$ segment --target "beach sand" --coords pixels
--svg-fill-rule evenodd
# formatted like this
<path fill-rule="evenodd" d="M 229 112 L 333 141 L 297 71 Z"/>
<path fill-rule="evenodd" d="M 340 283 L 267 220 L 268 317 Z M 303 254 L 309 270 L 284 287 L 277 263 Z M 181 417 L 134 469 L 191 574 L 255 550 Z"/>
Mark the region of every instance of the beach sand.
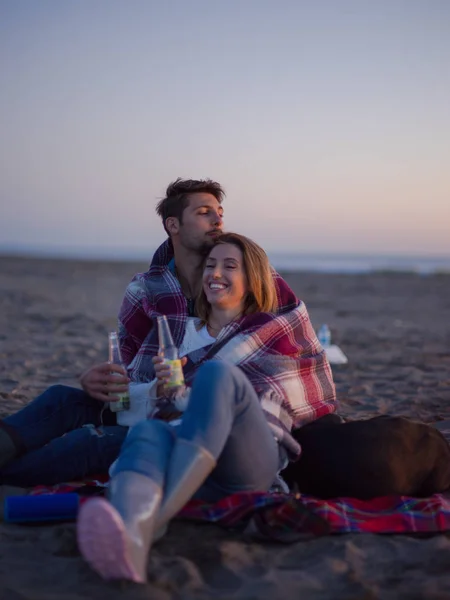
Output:
<path fill-rule="evenodd" d="M 0 524 L 0 599 L 10 600 L 141 599 L 210 598 L 247 599 L 271 598 L 346 599 L 450 598 L 450 537 L 442 534 L 429 537 L 355 534 L 325 537 L 288 545 L 262 543 L 215 526 L 180 522 L 172 524 L 168 535 L 153 547 L 149 561 L 149 583 L 145 586 L 105 583 L 85 565 L 77 549 L 74 524 L 24 526 Z M 450 418 L 450 276 L 379 273 L 364 275 L 331 275 L 308 273 L 286 274 L 287 281 L 307 305 L 315 328 L 325 321 L 330 326 L 334 343 L 339 344 L 349 358 L 349 364 L 333 368 L 342 415 L 352 418 L 365 418 L 381 414 L 401 415 L 430 422 Z M 134 273 L 146 269 L 146 264 L 9 258 L 0 258 L 0 413 L 3 417 L 17 410 L 50 385 L 57 383 L 76 385 L 79 374 L 93 363 L 106 359 L 108 331 L 115 328 L 116 316 L 125 288 Z"/>

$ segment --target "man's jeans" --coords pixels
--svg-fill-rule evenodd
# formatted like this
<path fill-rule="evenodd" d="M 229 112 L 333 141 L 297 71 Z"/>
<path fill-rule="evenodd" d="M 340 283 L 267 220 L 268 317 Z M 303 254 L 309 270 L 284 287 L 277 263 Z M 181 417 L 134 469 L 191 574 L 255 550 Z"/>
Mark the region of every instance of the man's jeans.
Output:
<path fill-rule="evenodd" d="M 116 425 L 116 417 L 105 404 L 90 397 L 83 390 L 61 385 L 54 385 L 17 413 L 4 419 L 1 426 L 10 434 L 20 451 L 21 455 L 0 469 L 0 482 L 19 486 L 50 485 L 66 481 L 81 479 L 89 475 L 107 473 L 110 465 L 117 457 L 129 428 Z"/>
<path fill-rule="evenodd" d="M 194 497 L 212 502 L 238 491 L 266 491 L 271 487 L 284 457 L 267 422 L 255 391 L 244 373 L 238 367 L 217 361 L 212 361 L 204 364 L 199 370 L 195 378 L 188 407 L 179 426 L 175 428 L 164 422 L 156 420 L 142 421 L 131 429 L 125 441 L 114 471 L 114 475 L 120 471 L 134 471 L 144 474 L 163 487 L 173 445 L 177 438 L 184 438 L 209 451 L 217 461 L 217 466 Z"/>

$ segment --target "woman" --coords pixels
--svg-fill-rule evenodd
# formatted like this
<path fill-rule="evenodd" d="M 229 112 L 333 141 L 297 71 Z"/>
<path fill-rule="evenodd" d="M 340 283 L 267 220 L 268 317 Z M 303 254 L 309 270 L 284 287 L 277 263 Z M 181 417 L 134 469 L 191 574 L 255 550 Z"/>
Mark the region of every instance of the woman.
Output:
<path fill-rule="evenodd" d="M 212 502 L 237 491 L 268 490 L 288 458 L 297 459 L 301 449 L 290 434 L 291 429 L 336 410 L 335 393 L 329 365 L 316 337 L 303 303 L 282 316 L 275 315 L 276 294 L 267 257 L 261 248 L 243 236 L 229 233 L 221 236 L 206 260 L 198 306 L 199 320 L 189 320 L 180 354 L 186 352 L 185 377 L 190 395 L 187 401 L 177 402 L 178 408 L 188 404 L 180 425 L 174 426 L 156 418 L 142 421 L 131 429 L 124 443 L 110 483 L 109 502 L 101 498 L 92 499 L 81 507 L 78 524 L 78 541 L 81 552 L 90 565 L 106 579 L 128 579 L 138 582 L 146 581 L 147 556 L 152 540 L 192 496 Z M 164 398 L 164 386 L 168 373 L 160 359 L 155 358 L 156 415 L 171 401 Z"/>

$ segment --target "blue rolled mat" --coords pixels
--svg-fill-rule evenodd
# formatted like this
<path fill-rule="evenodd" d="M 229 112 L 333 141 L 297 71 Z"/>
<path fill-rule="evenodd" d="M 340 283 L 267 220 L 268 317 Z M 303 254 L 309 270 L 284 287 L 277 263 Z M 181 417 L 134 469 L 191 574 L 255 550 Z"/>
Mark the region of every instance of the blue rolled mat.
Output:
<path fill-rule="evenodd" d="M 4 521 L 10 523 L 18 523 L 74 520 L 77 516 L 79 505 L 79 495 L 74 493 L 60 494 L 56 494 L 13 496 L 5 498 L 4 503 Z"/>

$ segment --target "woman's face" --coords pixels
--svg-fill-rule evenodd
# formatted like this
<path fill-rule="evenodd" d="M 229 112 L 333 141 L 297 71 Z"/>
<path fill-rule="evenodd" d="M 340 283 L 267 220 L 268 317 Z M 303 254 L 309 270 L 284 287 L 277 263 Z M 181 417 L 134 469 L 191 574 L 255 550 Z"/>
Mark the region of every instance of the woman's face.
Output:
<path fill-rule="evenodd" d="M 207 299 L 211 306 L 229 310 L 242 310 L 244 306 L 246 296 L 248 289 L 247 277 L 245 272 L 242 252 L 238 247 L 232 244 L 217 244 L 211 251 L 207 259 L 203 275 L 203 289 Z"/>

